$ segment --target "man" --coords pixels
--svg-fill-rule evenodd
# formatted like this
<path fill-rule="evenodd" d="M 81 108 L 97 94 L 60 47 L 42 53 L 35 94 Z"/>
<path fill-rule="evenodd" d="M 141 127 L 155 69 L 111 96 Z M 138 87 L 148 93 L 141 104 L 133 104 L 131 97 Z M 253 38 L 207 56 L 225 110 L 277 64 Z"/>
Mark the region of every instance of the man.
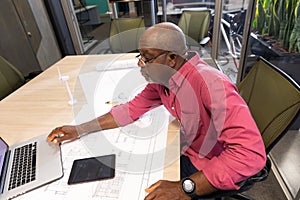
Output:
<path fill-rule="evenodd" d="M 149 193 L 144 200 L 174 199 L 190 199 L 197 195 L 204 195 L 219 190 L 239 189 L 238 183 L 255 174 L 262 169 L 266 161 L 266 155 L 263 141 L 247 106 L 239 95 L 236 88 L 225 75 L 204 63 L 196 52 L 187 51 L 185 37 L 180 28 L 171 23 L 165 22 L 153 26 L 144 32 L 139 43 L 139 59 L 138 64 L 141 68 L 141 73 L 149 83 L 141 93 L 127 103 L 113 107 L 111 111 L 91 121 L 75 126 L 64 126 L 54 129 L 47 140 L 57 143 L 67 140 L 74 140 L 84 134 L 95 131 L 116 128 L 133 122 L 150 109 L 163 104 L 169 112 L 179 120 L 180 124 L 182 149 L 181 164 L 181 180 L 173 182 L 165 180 L 158 181 L 145 190 Z"/>

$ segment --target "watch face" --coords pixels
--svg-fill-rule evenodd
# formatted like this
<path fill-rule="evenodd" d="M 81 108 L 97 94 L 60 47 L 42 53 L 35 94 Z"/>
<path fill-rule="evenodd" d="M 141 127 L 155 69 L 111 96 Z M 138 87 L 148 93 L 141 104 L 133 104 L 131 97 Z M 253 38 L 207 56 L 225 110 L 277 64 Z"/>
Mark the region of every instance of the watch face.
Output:
<path fill-rule="evenodd" d="M 185 179 L 182 184 L 183 190 L 187 193 L 193 193 L 195 189 L 195 187 L 194 182 L 190 179 Z"/>

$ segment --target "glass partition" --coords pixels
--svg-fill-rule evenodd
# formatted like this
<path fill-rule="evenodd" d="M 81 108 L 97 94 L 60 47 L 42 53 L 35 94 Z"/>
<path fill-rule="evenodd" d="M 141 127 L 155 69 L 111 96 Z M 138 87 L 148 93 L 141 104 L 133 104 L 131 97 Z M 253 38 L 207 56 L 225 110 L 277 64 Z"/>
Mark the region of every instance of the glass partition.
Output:
<path fill-rule="evenodd" d="M 252 2 L 250 15 L 248 17 L 248 27 L 249 31 L 246 44 L 247 48 L 244 53 L 243 64 L 242 62 L 243 67 L 240 73 L 239 80 L 241 80 L 246 74 L 254 60 L 258 57 L 261 56 L 277 66 L 294 78 L 296 82 L 300 83 L 300 69 L 299 71 L 300 53 L 300 4 L 299 0 L 257 0 Z"/>
<path fill-rule="evenodd" d="M 219 0 L 221 1 L 216 1 L 215 10 L 213 17 L 214 17 L 213 33 L 212 48 L 212 57 L 215 61 L 219 69 L 223 71 L 234 83 L 236 83 L 238 71 L 240 67 L 241 54 L 243 46 L 244 26 L 246 21 L 246 17 L 249 1 L 249 0 L 240 1 L 236 0 Z"/>
<path fill-rule="evenodd" d="M 292 77 L 300 85 L 300 33 L 300 0 L 257 0 L 249 3 L 244 32 L 245 37 L 241 54 L 240 67 L 238 73 L 237 82 L 240 82 L 247 74 L 259 56 L 264 58 Z M 300 195 L 299 181 L 300 171 L 299 165 L 300 161 L 298 154 L 299 150 L 300 116 L 298 118 L 287 133 L 274 148 L 270 153 L 273 164 L 272 170 L 286 195 L 287 199 L 299 199 Z"/>
<path fill-rule="evenodd" d="M 242 47 L 245 23 L 248 6 L 250 0 L 190 0 L 186 1 L 180 0 L 163 0 L 159 2 L 158 16 L 162 18 L 158 21 L 167 21 L 175 23 L 178 23 L 183 11 L 188 10 L 194 10 L 209 9 L 211 12 L 211 20 L 208 33 L 210 40 L 202 49 L 203 57 L 214 61 L 209 64 L 212 64 L 227 75 L 235 83 L 237 79 L 238 70 L 240 65 Z"/>

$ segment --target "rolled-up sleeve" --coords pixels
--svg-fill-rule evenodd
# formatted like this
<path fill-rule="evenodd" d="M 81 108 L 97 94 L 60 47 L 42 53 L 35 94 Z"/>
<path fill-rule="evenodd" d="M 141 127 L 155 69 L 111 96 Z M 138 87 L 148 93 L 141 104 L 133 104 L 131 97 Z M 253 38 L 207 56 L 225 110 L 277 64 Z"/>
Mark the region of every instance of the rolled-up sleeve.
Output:
<path fill-rule="evenodd" d="M 143 91 L 136 96 L 130 101 L 124 104 L 117 105 L 113 107 L 110 111 L 116 121 L 120 126 L 124 126 L 133 122 L 139 118 L 142 115 L 153 108 L 154 108 L 162 104 L 160 97 L 157 90 L 158 87 L 157 84 L 148 84 Z"/>

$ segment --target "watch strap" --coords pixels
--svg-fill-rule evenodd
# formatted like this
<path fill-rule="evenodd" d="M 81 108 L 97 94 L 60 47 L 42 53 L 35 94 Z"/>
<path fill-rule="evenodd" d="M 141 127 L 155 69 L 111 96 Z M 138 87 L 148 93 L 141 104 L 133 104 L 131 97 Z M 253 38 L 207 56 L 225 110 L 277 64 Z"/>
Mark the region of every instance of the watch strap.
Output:
<path fill-rule="evenodd" d="M 187 177 L 183 179 L 182 182 L 182 188 L 185 193 L 186 194 L 192 198 L 190 199 L 195 199 L 197 196 L 198 198 L 198 196 L 195 191 L 196 191 L 196 185 L 194 181 L 188 177 Z M 194 186 L 194 188 L 192 192 L 186 192 L 184 188 L 184 181 L 187 181 L 185 180 L 189 180 L 193 182 Z"/>

